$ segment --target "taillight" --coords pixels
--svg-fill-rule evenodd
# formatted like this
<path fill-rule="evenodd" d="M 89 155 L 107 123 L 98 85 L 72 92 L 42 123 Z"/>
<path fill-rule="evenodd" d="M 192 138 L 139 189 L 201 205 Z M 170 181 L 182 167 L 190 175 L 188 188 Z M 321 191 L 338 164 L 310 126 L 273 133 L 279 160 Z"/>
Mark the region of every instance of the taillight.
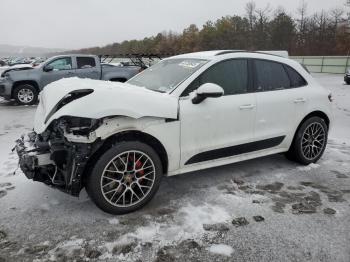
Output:
<path fill-rule="evenodd" d="M 333 102 L 334 98 L 333 100 L 333 97 L 331 92 L 328 96 L 329 101 L 332 102 Z"/>

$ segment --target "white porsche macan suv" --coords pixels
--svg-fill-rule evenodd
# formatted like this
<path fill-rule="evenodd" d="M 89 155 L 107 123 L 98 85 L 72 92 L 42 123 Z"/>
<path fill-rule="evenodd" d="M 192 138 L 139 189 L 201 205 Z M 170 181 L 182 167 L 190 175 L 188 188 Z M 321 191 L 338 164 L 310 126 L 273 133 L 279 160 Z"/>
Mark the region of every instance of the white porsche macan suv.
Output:
<path fill-rule="evenodd" d="M 163 175 L 170 176 L 283 152 L 291 159 L 305 165 L 316 162 L 322 155 L 326 147 L 328 132 L 332 120 L 331 95 L 313 79 L 311 75 L 298 63 L 287 58 L 259 52 L 229 51 L 210 51 L 180 55 L 165 59 L 134 77 L 126 83 L 116 83 L 74 78 L 64 79 L 48 85 L 41 93 L 33 132 L 17 140 L 16 148 L 21 169 L 28 178 L 42 182 L 75 196 L 84 188 L 98 207 L 109 213 L 121 214 L 133 211 L 143 206 L 155 195 Z"/>

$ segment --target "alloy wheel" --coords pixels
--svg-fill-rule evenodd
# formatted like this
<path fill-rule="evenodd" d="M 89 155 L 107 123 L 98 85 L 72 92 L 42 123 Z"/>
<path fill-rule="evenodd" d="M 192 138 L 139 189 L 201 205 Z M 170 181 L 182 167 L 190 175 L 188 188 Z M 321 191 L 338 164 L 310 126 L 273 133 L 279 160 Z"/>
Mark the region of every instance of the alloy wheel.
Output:
<path fill-rule="evenodd" d="M 326 140 L 326 132 L 324 128 L 321 123 L 315 122 L 307 126 L 302 136 L 302 140 L 301 145 L 303 155 L 306 159 L 311 160 L 316 159 L 322 152 L 324 148 Z"/>
<path fill-rule="evenodd" d="M 127 207 L 135 205 L 144 199 L 150 192 L 153 186 L 155 179 L 155 167 L 151 158 L 145 153 L 138 151 L 126 151 L 113 158 L 106 166 L 101 177 L 100 186 L 101 184 L 101 191 L 105 199 L 111 204 L 118 207 Z"/>
<path fill-rule="evenodd" d="M 34 98 L 34 94 L 32 90 L 25 88 L 18 90 L 18 100 L 22 103 L 27 104 L 32 102 Z"/>

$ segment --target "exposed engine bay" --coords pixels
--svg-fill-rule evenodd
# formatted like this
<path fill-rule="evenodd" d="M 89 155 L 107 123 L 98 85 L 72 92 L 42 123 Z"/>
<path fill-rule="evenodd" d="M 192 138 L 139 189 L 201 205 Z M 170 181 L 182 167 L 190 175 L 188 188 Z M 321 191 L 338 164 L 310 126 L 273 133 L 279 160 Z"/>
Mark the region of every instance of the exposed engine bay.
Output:
<path fill-rule="evenodd" d="M 17 142 L 16 149 L 19 156 L 19 165 L 27 177 L 36 181 L 42 182 L 48 185 L 55 187 L 68 193 L 77 196 L 82 188 L 82 175 L 86 167 L 87 162 L 90 157 L 101 145 L 101 139 L 97 139 L 92 143 L 79 143 L 68 141 L 66 136 L 70 135 L 78 137 L 86 137 L 97 128 L 101 125 L 101 120 L 96 120 L 84 118 L 70 117 L 64 117 L 57 120 L 53 121 L 47 130 L 41 134 L 37 134 L 34 132 L 30 133 L 25 137 L 23 136 L 15 142 Z"/>

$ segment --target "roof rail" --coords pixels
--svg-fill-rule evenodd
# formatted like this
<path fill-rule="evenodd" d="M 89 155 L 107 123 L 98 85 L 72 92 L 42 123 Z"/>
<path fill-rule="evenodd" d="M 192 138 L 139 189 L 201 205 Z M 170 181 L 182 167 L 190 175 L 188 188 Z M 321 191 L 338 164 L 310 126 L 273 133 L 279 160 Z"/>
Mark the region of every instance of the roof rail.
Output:
<path fill-rule="evenodd" d="M 245 52 L 248 53 L 255 53 L 264 54 L 281 57 L 288 58 L 289 58 L 289 56 L 288 51 L 280 50 L 282 51 L 275 50 L 277 51 L 256 51 L 238 50 L 226 50 L 221 52 L 220 52 L 215 55 L 216 56 L 228 54 L 233 53 Z"/>
<path fill-rule="evenodd" d="M 241 52 L 248 52 L 244 50 L 224 50 L 226 51 L 222 51 L 214 55 L 216 56 L 228 54 L 232 53 Z"/>

